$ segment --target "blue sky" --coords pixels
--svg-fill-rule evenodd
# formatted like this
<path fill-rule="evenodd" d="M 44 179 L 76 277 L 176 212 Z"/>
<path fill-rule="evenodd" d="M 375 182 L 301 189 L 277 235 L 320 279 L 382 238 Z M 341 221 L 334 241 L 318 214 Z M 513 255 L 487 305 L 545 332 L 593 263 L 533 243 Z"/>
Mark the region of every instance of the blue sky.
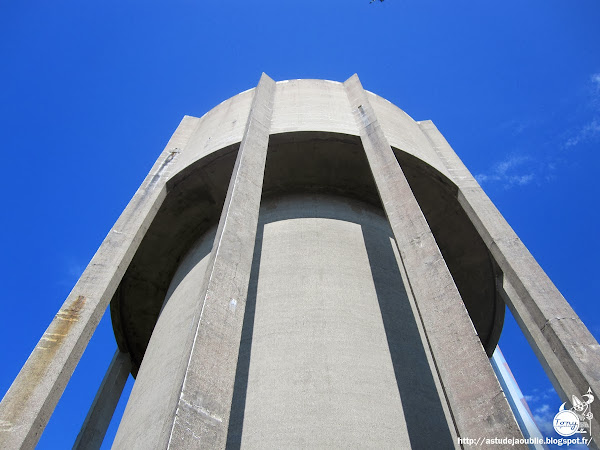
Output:
<path fill-rule="evenodd" d="M 596 338 L 600 338 L 600 309 L 597 292 L 599 243 L 596 175 L 600 161 L 600 2 L 543 0 L 493 2 L 424 0 L 388 0 L 371 4 L 366 0 L 227 2 L 171 1 L 33 2 L 0 2 L 0 141 L 3 147 L 1 266 L 4 287 L 0 320 L 1 361 L 0 393 L 6 390 L 115 220 L 131 198 L 184 114 L 200 116 L 225 99 L 256 85 L 263 70 L 274 79 L 321 78 L 341 81 L 358 72 L 364 87 L 390 100 L 417 120 L 432 119 Z M 115 348 L 108 319 L 104 319 L 38 447 L 61 448 L 70 446 Z M 534 411 L 543 420 L 553 417 L 560 404 L 513 322 L 508 318 L 502 350 Z"/>

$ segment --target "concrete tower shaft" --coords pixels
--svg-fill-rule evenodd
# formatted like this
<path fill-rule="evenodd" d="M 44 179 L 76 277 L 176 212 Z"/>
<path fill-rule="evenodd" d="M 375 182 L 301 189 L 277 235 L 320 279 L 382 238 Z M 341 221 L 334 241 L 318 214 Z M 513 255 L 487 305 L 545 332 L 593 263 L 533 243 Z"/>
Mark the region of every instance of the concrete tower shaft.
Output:
<path fill-rule="evenodd" d="M 388 101 L 363 89 L 356 75 L 343 83 L 320 80 L 273 81 L 264 74 L 258 86 L 221 103 L 201 118 L 185 117 L 150 173 L 105 240 L 46 333 L 57 337 L 49 349 L 36 348 L 0 406 L 0 445 L 8 448 L 34 445 L 108 303 L 120 352 L 106 377 L 111 380 L 130 370 L 137 378 L 115 441 L 115 448 L 176 448 L 382 447 L 453 448 L 461 438 L 523 437 L 488 360 L 498 341 L 506 305 L 512 310 L 563 400 L 589 389 L 600 392 L 600 347 L 430 121 L 417 122 Z M 109 396 L 100 392 L 81 434 L 80 443 L 102 441 L 101 411 Z M 597 425 L 599 403 L 593 405 Z"/>

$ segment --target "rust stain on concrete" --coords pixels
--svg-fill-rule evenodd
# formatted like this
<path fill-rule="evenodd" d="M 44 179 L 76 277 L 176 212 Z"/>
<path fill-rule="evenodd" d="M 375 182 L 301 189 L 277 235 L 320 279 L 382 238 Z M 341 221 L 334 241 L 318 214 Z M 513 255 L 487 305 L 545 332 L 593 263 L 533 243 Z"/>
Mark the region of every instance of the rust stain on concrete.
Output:
<path fill-rule="evenodd" d="M 22 415 L 31 409 L 30 400 L 33 394 L 42 384 L 59 349 L 69 335 L 74 325 L 79 321 L 81 313 L 86 303 L 86 297 L 80 295 L 69 304 L 59 310 L 54 319 L 38 343 L 24 367 L 18 379 L 19 383 L 12 386 L 6 396 L 6 416 L 2 418 L 2 424 L 21 423 Z M 42 395 L 46 395 L 46 389 L 50 392 L 57 388 L 53 386 L 45 389 Z M 42 398 L 33 403 L 44 402 Z M 12 431 L 7 429 L 0 429 L 0 431 Z"/>

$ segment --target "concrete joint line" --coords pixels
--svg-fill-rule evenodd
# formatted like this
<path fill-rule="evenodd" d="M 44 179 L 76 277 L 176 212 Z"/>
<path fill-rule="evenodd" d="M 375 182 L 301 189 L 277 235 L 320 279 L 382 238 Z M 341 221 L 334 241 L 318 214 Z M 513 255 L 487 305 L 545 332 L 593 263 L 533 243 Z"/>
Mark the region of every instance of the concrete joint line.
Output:
<path fill-rule="evenodd" d="M 542 334 L 547 326 L 551 327 L 553 323 L 555 323 L 559 321 L 570 320 L 576 321 L 580 321 L 578 317 L 556 317 L 546 321 L 546 323 L 541 327 L 540 332 L 541 330 Z"/>

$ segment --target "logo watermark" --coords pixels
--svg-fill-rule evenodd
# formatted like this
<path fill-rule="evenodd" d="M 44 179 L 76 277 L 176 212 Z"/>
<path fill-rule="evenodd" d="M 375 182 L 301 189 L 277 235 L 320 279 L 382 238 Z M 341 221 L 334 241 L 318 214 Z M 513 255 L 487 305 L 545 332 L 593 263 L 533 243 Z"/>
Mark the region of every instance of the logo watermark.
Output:
<path fill-rule="evenodd" d="M 586 435 L 591 442 L 591 421 L 593 415 L 590 409 L 590 405 L 594 400 L 594 395 L 589 387 L 587 393 L 582 395 L 582 400 L 572 394 L 572 406 L 569 410 L 565 409 L 566 402 L 561 405 L 558 413 L 554 416 L 553 423 L 553 427 L 558 434 L 564 437 L 569 437 L 577 434 Z"/>
<path fill-rule="evenodd" d="M 588 445 L 592 442 L 591 420 L 593 419 L 593 415 L 591 411 L 590 405 L 595 398 L 590 387 L 586 393 L 581 395 L 581 399 L 572 394 L 572 406 L 569 410 L 566 407 L 567 402 L 563 403 L 559 408 L 558 412 L 553 419 L 553 425 L 554 429 L 561 437 L 558 438 L 554 437 L 497 438 L 481 437 L 476 438 L 458 437 L 458 444 L 462 446 L 487 446 L 496 445 L 505 447 L 519 445 L 549 445 L 566 446 L 579 444 Z"/>

